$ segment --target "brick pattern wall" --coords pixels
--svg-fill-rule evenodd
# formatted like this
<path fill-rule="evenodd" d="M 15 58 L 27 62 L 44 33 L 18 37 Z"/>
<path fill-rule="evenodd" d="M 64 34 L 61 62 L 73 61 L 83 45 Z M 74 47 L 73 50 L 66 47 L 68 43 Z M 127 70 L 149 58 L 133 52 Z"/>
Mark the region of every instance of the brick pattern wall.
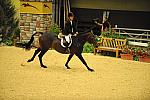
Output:
<path fill-rule="evenodd" d="M 52 15 L 48 14 L 44 15 L 46 14 L 42 15 L 36 14 L 27 14 L 21 13 L 20 16 L 20 22 L 21 36 L 21 40 L 29 40 L 34 31 L 41 32 L 45 32 L 49 30 L 51 25 L 52 17 Z"/>

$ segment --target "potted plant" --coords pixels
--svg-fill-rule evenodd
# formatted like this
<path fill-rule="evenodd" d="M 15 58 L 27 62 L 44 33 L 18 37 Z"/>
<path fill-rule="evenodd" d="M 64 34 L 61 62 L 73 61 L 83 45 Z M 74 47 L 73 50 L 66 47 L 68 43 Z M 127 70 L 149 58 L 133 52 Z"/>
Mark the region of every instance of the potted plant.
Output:
<path fill-rule="evenodd" d="M 110 38 L 119 39 L 126 39 L 127 37 L 123 35 L 121 35 L 113 30 L 111 27 L 109 30 L 105 32 L 104 30 L 101 34 L 102 37 Z"/>
<path fill-rule="evenodd" d="M 133 49 L 128 47 L 127 45 L 122 51 L 121 55 L 121 59 L 128 60 L 133 60 L 134 53 L 135 53 Z"/>
<path fill-rule="evenodd" d="M 150 62 L 150 57 L 149 56 L 150 54 L 149 54 L 147 49 L 145 49 L 138 47 L 131 47 L 133 48 L 126 46 L 128 47 L 125 47 L 122 51 L 121 57 L 122 59 L 131 60 L 143 62 Z"/>
<path fill-rule="evenodd" d="M 136 53 L 136 55 L 138 58 L 140 62 L 149 62 L 150 64 L 150 60 L 149 56 L 148 51 L 143 49 L 139 49 Z"/>

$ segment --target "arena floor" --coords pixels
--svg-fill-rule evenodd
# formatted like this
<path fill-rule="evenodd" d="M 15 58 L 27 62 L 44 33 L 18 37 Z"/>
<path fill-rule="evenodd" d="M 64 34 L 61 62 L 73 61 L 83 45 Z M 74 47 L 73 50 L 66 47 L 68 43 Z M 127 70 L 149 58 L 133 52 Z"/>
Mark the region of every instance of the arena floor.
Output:
<path fill-rule="evenodd" d="M 46 69 L 40 68 L 38 57 L 36 57 L 35 61 L 30 63 L 24 62 L 29 59 L 34 52 L 34 48 L 30 51 L 25 52 L 22 48 L 10 47 L 0 47 L 0 100 L 150 100 L 150 63 L 137 62 L 124 60 L 117 58 L 102 56 L 90 54 L 83 54 L 83 55 L 89 66 L 95 70 L 95 72 L 89 72 L 76 56 L 74 56 L 69 65 L 73 69 L 67 70 L 64 66 L 67 59 L 68 55 L 60 54 L 53 50 L 49 50 L 45 55 L 43 59 L 44 63 L 48 68 Z"/>

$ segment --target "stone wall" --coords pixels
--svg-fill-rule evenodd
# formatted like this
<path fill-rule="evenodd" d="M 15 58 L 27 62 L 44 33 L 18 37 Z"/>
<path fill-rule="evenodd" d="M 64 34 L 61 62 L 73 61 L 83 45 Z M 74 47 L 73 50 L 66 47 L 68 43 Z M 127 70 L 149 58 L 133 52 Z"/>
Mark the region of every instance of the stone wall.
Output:
<path fill-rule="evenodd" d="M 48 2 L 52 0 L 21 0 L 19 0 L 24 2 L 22 3 L 30 3 L 28 4 L 32 5 L 32 2 L 29 1 L 38 1 L 37 4 L 41 4 L 40 6 L 38 5 L 36 6 L 39 7 L 38 9 L 43 9 L 41 10 L 37 10 L 39 12 L 35 13 L 34 11 L 35 9 L 32 7 L 28 7 L 27 6 L 28 10 L 23 6 L 22 5 L 23 4 L 19 4 L 21 5 L 21 10 L 22 9 L 26 10 L 24 12 L 20 12 L 20 26 L 21 34 L 20 39 L 22 42 L 25 41 L 29 41 L 34 31 L 39 32 L 46 32 L 50 30 L 52 20 L 52 16 L 51 11 L 50 13 L 51 6 L 50 9 L 46 8 L 42 8 L 43 6 L 43 2 Z M 36 36 L 35 37 L 35 41 L 34 45 L 37 46 L 36 44 L 37 44 L 38 35 Z M 48 13 L 43 12 L 46 10 L 48 10 Z M 29 10 L 33 12 L 31 14 L 29 11 Z M 34 4 L 33 6 L 35 6 Z"/>
<path fill-rule="evenodd" d="M 21 40 L 26 40 L 30 39 L 30 38 L 34 31 L 41 32 L 45 32 L 49 30 L 51 25 L 52 17 L 52 15 L 48 14 L 44 15 L 46 14 L 42 15 L 36 14 L 27 14 L 21 13 L 20 16 L 20 22 L 21 36 Z"/>

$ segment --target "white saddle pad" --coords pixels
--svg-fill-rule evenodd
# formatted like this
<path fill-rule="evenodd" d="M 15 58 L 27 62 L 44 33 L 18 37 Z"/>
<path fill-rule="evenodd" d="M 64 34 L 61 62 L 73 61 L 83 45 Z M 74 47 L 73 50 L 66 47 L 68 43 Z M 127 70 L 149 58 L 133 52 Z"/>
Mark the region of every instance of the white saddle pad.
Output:
<path fill-rule="evenodd" d="M 66 36 L 65 35 L 65 40 L 69 43 L 68 47 L 70 47 L 72 43 L 72 41 L 71 34 L 70 34 Z M 63 43 L 64 39 L 62 37 L 61 40 L 61 46 L 65 48 L 66 47 Z"/>

